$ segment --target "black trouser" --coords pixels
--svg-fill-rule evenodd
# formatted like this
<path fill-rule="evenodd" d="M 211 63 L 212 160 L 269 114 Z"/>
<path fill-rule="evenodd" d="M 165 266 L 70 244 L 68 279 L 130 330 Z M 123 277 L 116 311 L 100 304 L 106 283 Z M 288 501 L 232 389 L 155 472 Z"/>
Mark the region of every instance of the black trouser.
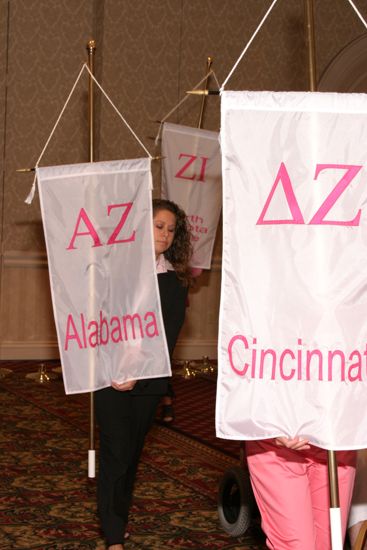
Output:
<path fill-rule="evenodd" d="M 100 439 L 98 485 L 98 510 L 102 529 L 107 541 L 107 545 L 118 544 L 123 544 L 125 530 L 128 520 L 128 516 L 138 464 L 143 447 L 145 437 L 153 421 L 160 398 L 160 395 L 135 395 L 128 391 L 121 392 L 109 387 L 95 392 L 95 400 L 96 416 L 99 427 Z"/>

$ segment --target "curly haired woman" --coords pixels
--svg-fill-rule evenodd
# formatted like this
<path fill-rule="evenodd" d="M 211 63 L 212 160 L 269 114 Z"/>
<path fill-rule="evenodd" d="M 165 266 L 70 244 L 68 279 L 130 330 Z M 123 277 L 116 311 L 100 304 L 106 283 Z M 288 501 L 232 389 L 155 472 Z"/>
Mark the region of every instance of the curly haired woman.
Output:
<path fill-rule="evenodd" d="M 144 444 L 145 437 L 151 427 L 161 397 L 167 394 L 168 378 L 156 378 L 145 380 L 114 383 L 109 387 L 95 392 L 96 417 L 99 425 L 100 442 L 98 486 L 98 510 L 102 528 L 109 550 L 122 550 L 127 537 L 126 528 L 138 464 Z M 184 211 L 171 201 L 156 198 L 153 202 L 153 228 L 157 273 L 165 332 L 170 356 L 172 355 L 179 333 L 184 321 L 187 295 L 191 280 L 191 272 L 189 266 L 191 251 L 190 236 Z"/>

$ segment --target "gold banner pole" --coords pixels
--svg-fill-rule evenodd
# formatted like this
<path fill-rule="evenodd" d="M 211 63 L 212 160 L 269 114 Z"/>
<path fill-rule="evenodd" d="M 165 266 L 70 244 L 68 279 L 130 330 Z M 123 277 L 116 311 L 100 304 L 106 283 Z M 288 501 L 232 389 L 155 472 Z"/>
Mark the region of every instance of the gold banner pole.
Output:
<path fill-rule="evenodd" d="M 309 86 L 310 92 L 316 91 L 317 87 L 316 80 L 316 65 L 315 42 L 314 21 L 314 17 L 313 0 L 305 0 L 304 5 L 306 28 L 306 37 L 308 57 Z"/>
<path fill-rule="evenodd" d="M 204 111 L 206 100 L 207 95 L 202 95 L 201 106 L 199 118 L 198 123 L 198 129 L 202 128 L 202 124 Z M 208 56 L 207 60 L 206 73 L 207 74 L 209 73 L 213 60 L 211 56 Z M 204 89 L 206 90 L 208 89 L 209 75 L 208 75 L 205 81 L 205 85 Z"/>
<path fill-rule="evenodd" d="M 329 486 L 330 508 L 329 513 L 330 519 L 332 550 L 343 550 L 342 529 L 339 496 L 337 462 L 335 450 L 328 450 L 328 470 Z M 316 57 L 314 21 L 314 11 L 313 0 L 304 0 L 304 7 L 306 27 L 306 35 L 308 58 L 309 88 L 312 93 L 317 90 L 316 68 Z"/>
<path fill-rule="evenodd" d="M 89 134 L 89 161 L 94 163 L 94 83 L 93 78 L 89 75 L 88 102 L 88 112 Z M 87 45 L 88 59 L 88 68 L 94 77 L 94 58 L 96 47 L 95 40 L 90 40 Z"/>
<path fill-rule="evenodd" d="M 336 452 L 333 450 L 328 450 L 328 467 L 329 487 L 330 507 L 329 511 L 331 532 L 331 541 L 333 550 L 343 550 L 343 542 L 342 529 L 341 514 L 339 498 L 338 476 Z"/>
<path fill-rule="evenodd" d="M 94 393 L 90 392 L 90 400 L 89 438 L 88 463 L 88 478 L 95 478 L 95 428 L 94 405 Z M 89 161 L 94 162 L 94 83 L 93 79 L 89 74 L 88 103 L 88 113 L 89 135 Z M 96 47 L 95 40 L 90 40 L 87 45 L 88 59 L 88 66 L 90 71 L 94 76 L 94 58 Z"/>

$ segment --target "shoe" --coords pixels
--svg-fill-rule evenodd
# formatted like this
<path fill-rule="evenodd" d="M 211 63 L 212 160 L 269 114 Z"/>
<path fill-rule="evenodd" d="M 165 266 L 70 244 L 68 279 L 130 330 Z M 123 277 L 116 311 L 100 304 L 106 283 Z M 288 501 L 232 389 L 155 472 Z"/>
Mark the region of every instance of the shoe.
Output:
<path fill-rule="evenodd" d="M 167 423 L 171 423 L 174 419 L 174 412 L 173 405 L 171 404 L 163 404 L 162 407 L 162 413 L 161 418 L 163 422 Z"/>

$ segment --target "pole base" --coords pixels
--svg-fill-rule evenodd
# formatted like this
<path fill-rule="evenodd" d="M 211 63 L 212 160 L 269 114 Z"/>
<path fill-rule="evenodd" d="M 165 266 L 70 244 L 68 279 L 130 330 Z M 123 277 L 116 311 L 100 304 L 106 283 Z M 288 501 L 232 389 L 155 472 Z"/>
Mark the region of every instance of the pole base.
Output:
<path fill-rule="evenodd" d="M 330 523 L 331 531 L 331 536 L 332 550 L 343 550 L 342 528 L 341 519 L 341 513 L 340 508 L 329 508 Z"/>
<path fill-rule="evenodd" d="M 88 477 L 91 478 L 95 478 L 95 450 L 88 450 Z"/>
<path fill-rule="evenodd" d="M 44 363 L 41 363 L 38 372 L 36 372 L 27 374 L 26 377 L 28 379 L 34 380 L 41 384 L 43 384 L 49 382 L 53 379 L 57 379 L 57 375 L 52 373 L 48 373 L 46 370 L 46 367 Z"/>

